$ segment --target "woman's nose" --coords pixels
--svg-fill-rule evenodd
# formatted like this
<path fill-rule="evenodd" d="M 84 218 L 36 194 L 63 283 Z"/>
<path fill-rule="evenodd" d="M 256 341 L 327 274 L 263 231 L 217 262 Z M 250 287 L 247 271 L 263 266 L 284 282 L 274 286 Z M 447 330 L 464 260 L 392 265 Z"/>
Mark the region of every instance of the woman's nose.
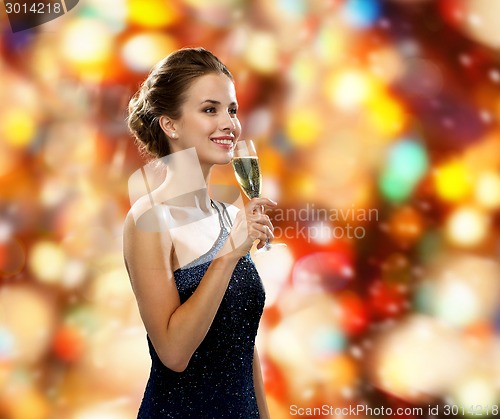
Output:
<path fill-rule="evenodd" d="M 224 130 L 232 130 L 234 129 L 236 125 L 236 120 L 235 122 L 236 117 L 227 112 L 224 115 L 222 118 L 221 124 L 221 128 Z"/>

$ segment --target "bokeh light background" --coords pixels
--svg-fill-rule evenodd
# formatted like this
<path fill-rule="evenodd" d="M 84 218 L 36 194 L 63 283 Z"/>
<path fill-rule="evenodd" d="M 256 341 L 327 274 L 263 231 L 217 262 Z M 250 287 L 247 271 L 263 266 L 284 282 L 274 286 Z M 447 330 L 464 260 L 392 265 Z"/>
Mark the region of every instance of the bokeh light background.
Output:
<path fill-rule="evenodd" d="M 303 407 L 364 405 L 397 409 L 451 404 L 463 407 L 466 416 L 500 403 L 500 276 L 499 272 L 500 144 L 500 3 L 496 0 L 256 0 L 82 0 L 70 13 L 35 29 L 12 34 L 2 6 L 0 32 L 0 416 L 7 418 L 125 419 L 135 417 L 150 369 L 145 336 L 121 257 L 121 225 L 130 205 L 127 184 L 129 176 L 144 164 L 126 130 L 124 107 L 155 61 L 183 46 L 204 46 L 218 55 L 235 75 L 244 134 L 256 140 L 264 177 L 264 194 L 277 200 L 282 213 L 274 213 L 275 223 L 288 247 L 255 260 L 269 294 L 257 339 L 272 419 L 289 418 L 291 405 Z M 213 183 L 236 185 L 230 166 L 214 170 Z"/>

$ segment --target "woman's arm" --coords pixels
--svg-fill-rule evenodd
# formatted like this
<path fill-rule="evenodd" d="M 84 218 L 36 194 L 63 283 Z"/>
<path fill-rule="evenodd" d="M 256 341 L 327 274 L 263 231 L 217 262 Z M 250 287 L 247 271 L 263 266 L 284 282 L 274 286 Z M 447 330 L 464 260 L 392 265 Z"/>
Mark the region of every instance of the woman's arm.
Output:
<path fill-rule="evenodd" d="M 255 346 L 254 350 L 253 365 L 253 376 L 256 398 L 260 416 L 261 419 L 269 419 L 270 417 L 266 400 L 263 381 L 262 374 L 257 348 Z"/>
<path fill-rule="evenodd" d="M 260 214 L 254 214 L 254 208 L 259 205 L 275 205 L 275 203 L 264 198 L 251 200 L 245 208 L 245 212 L 236 220 L 230 234 L 230 238 L 210 265 L 194 293 L 185 303 L 181 305 L 173 274 L 171 258 L 172 244 L 165 222 L 162 218 L 161 207 L 156 207 L 143 216 L 138 224 L 130 214 L 126 219 L 124 233 L 124 255 L 132 286 L 146 330 L 161 361 L 170 369 L 180 372 L 186 368 L 192 355 L 208 332 L 225 292 L 233 271 L 240 257 L 246 254 L 255 240 L 265 241 L 268 236 L 272 236 L 272 226 L 267 216 Z M 239 246 L 231 247 L 235 242 Z"/>

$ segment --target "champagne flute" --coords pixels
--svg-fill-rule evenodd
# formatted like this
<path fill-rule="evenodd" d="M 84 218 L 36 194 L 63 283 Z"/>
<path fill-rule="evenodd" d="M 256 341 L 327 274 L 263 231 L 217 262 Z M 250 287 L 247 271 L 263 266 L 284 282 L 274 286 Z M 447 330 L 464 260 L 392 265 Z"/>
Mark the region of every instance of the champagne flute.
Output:
<path fill-rule="evenodd" d="M 232 163 L 236 178 L 240 186 L 245 194 L 249 199 L 256 198 L 261 196 L 262 178 L 260 170 L 258 156 L 254 144 L 252 140 L 239 140 L 235 145 Z M 284 243 L 275 243 L 271 244 L 269 239 L 267 238 L 265 246 L 255 251 L 256 254 L 267 251 L 274 247 L 286 246 Z"/>

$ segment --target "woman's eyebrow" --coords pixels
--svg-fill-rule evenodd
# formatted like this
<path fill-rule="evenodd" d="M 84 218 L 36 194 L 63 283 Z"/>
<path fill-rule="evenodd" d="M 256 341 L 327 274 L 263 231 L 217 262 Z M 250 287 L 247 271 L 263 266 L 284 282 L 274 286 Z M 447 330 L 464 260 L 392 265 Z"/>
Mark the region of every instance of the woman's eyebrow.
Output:
<path fill-rule="evenodd" d="M 207 99 L 203 101 L 202 100 L 201 104 L 208 103 L 216 105 L 220 105 L 221 103 L 219 101 L 210 99 Z"/>
<path fill-rule="evenodd" d="M 211 99 L 207 99 L 203 101 L 200 103 L 202 104 L 208 103 L 216 105 L 221 105 L 221 102 L 216 100 Z M 238 104 L 236 102 L 232 102 L 228 105 L 231 106 L 237 106 Z"/>

